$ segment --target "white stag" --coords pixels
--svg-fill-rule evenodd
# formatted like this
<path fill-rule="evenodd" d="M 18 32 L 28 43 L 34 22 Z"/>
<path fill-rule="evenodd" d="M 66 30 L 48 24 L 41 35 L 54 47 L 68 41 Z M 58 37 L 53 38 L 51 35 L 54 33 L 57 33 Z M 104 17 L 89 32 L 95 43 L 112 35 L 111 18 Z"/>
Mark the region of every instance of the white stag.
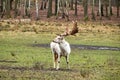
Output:
<path fill-rule="evenodd" d="M 70 68 L 69 65 L 69 56 L 71 52 L 70 44 L 64 39 L 64 37 L 69 35 L 73 35 L 78 32 L 77 21 L 75 23 L 73 20 L 73 26 L 72 30 L 68 30 L 68 28 L 66 28 L 66 31 L 62 34 L 58 35 L 50 44 L 51 49 L 53 54 L 53 63 L 54 69 L 55 67 L 57 71 L 60 67 L 59 68 L 60 64 L 60 59 L 63 55 L 66 59 L 68 70 Z"/>

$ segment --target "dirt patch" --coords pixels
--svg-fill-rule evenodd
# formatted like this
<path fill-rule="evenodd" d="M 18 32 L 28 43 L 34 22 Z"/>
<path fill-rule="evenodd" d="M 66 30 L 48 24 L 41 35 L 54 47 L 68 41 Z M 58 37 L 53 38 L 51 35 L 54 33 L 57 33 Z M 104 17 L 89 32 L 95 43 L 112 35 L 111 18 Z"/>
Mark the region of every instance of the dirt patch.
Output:
<path fill-rule="evenodd" d="M 85 45 L 77 45 L 73 44 L 72 43 L 71 48 L 75 49 L 86 50 L 109 50 L 116 51 L 120 51 L 120 48 L 119 47 L 115 47 L 105 46 L 99 46 Z M 47 48 L 51 46 L 48 44 L 33 44 L 30 46 L 35 47 L 42 47 Z"/>

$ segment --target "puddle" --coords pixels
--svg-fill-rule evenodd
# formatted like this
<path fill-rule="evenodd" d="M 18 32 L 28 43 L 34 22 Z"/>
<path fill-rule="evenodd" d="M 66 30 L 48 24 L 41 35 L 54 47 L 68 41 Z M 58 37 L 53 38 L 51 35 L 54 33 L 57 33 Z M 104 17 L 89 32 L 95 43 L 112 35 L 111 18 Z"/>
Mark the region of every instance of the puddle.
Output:
<path fill-rule="evenodd" d="M 115 47 L 105 46 L 99 46 L 85 45 L 79 45 L 71 44 L 71 48 L 75 49 L 76 48 L 80 49 L 81 50 L 109 50 L 116 51 L 120 51 L 120 48 L 119 47 Z M 42 47 L 47 48 L 51 46 L 48 44 L 32 44 L 32 47 Z"/>

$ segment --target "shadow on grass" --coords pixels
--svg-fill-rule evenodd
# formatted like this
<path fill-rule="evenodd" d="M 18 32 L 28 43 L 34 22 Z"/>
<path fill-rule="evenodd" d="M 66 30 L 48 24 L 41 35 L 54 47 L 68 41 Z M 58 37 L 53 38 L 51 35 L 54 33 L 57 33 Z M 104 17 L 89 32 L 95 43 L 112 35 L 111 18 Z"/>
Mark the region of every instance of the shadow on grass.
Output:
<path fill-rule="evenodd" d="M 70 72 L 78 72 L 78 70 L 73 69 L 69 69 L 61 68 L 58 70 L 57 70 L 54 68 L 49 68 L 45 70 L 48 71 L 57 71 Z"/>
<path fill-rule="evenodd" d="M 80 72 L 78 70 L 72 69 L 65 69 L 61 68 L 58 70 L 55 69 L 50 67 L 51 68 L 42 68 L 30 67 L 32 68 L 26 67 L 16 67 L 8 66 L 4 66 L 0 65 L 0 70 L 14 70 L 25 71 L 29 70 L 30 71 L 41 71 L 46 72 L 53 71 L 57 72 L 56 71 L 60 72 L 58 71 L 67 72 Z"/>
<path fill-rule="evenodd" d="M 0 60 L 0 62 L 5 63 L 17 63 L 17 61 L 12 61 L 8 60 L 10 61 L 6 60 Z"/>

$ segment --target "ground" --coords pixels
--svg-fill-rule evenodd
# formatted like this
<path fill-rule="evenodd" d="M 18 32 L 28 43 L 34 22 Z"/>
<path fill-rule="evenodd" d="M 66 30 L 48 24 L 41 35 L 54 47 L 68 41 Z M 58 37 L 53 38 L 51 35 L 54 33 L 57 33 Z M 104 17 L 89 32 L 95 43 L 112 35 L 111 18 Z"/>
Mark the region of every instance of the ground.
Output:
<path fill-rule="evenodd" d="M 0 70 L 0 79 L 3 80 L 63 80 L 94 80 L 118 80 L 120 77 L 120 58 L 119 54 L 120 50 L 120 24 L 115 22 L 114 24 L 110 23 L 92 22 L 84 22 L 78 21 L 79 33 L 76 34 L 76 36 L 68 36 L 64 38 L 71 44 L 72 50 L 70 57 L 70 69 L 67 69 L 64 57 L 61 58 L 60 68 L 61 69 L 57 71 L 53 68 L 52 55 L 51 51 L 49 47 L 47 47 L 35 46 L 42 44 L 42 45 L 47 44 L 47 46 L 49 46 L 49 44 L 56 36 L 56 34 L 60 34 L 60 33 L 64 32 L 66 24 L 69 28 L 72 28 L 72 22 L 62 22 L 36 21 L 32 21 L 27 23 L 25 22 L 14 22 L 8 21 L 10 22 L 1 21 L 3 22 L 0 22 Z M 99 47 L 101 46 L 103 47 L 116 48 L 119 50 L 105 50 L 83 49 L 74 48 L 73 44 L 74 45 L 80 46 L 79 45 Z"/>
<path fill-rule="evenodd" d="M 83 12 L 83 8 L 81 4 L 79 7 L 78 5 L 78 16 L 74 16 L 74 10 L 70 10 L 69 13 L 69 17 L 70 21 L 66 21 L 66 19 L 62 19 L 60 15 L 58 19 L 57 20 L 55 16 L 49 17 L 51 18 L 46 18 L 47 10 L 39 10 L 39 14 L 40 20 L 36 21 L 35 20 L 35 10 L 33 7 L 31 10 L 32 15 L 30 19 L 29 20 L 27 16 L 24 17 L 28 19 L 24 19 L 23 20 L 22 15 L 17 17 L 14 20 L 14 11 L 11 11 L 11 19 L 8 19 L 4 16 L 4 17 L 0 22 L 0 80 L 119 80 L 120 78 L 120 24 L 120 17 L 116 17 L 116 9 L 117 8 L 113 7 L 113 14 L 110 20 L 104 16 L 101 21 L 99 17 L 99 16 L 96 15 L 96 19 L 94 22 L 91 18 L 91 6 L 89 6 L 89 8 L 88 13 L 89 17 L 88 21 L 84 21 Z M 53 67 L 52 55 L 51 51 L 49 47 L 50 42 L 55 38 L 57 33 L 58 34 L 63 33 L 65 29 L 65 27 L 72 28 L 72 22 L 73 20 L 78 22 L 79 32 L 74 36 L 68 36 L 64 38 L 70 43 L 72 50 L 71 54 L 70 55 L 70 69 L 67 69 L 66 63 L 64 57 L 61 58 L 60 69 L 61 70 L 56 71 Z M 99 7 L 95 7 L 95 13 L 97 13 Z M 18 19 L 22 19 L 20 23 Z M 23 10 L 20 12 L 23 14 Z M 54 13 L 54 8 L 53 10 L 53 15 Z M 3 20 L 3 19 L 7 19 L 7 20 Z"/>

